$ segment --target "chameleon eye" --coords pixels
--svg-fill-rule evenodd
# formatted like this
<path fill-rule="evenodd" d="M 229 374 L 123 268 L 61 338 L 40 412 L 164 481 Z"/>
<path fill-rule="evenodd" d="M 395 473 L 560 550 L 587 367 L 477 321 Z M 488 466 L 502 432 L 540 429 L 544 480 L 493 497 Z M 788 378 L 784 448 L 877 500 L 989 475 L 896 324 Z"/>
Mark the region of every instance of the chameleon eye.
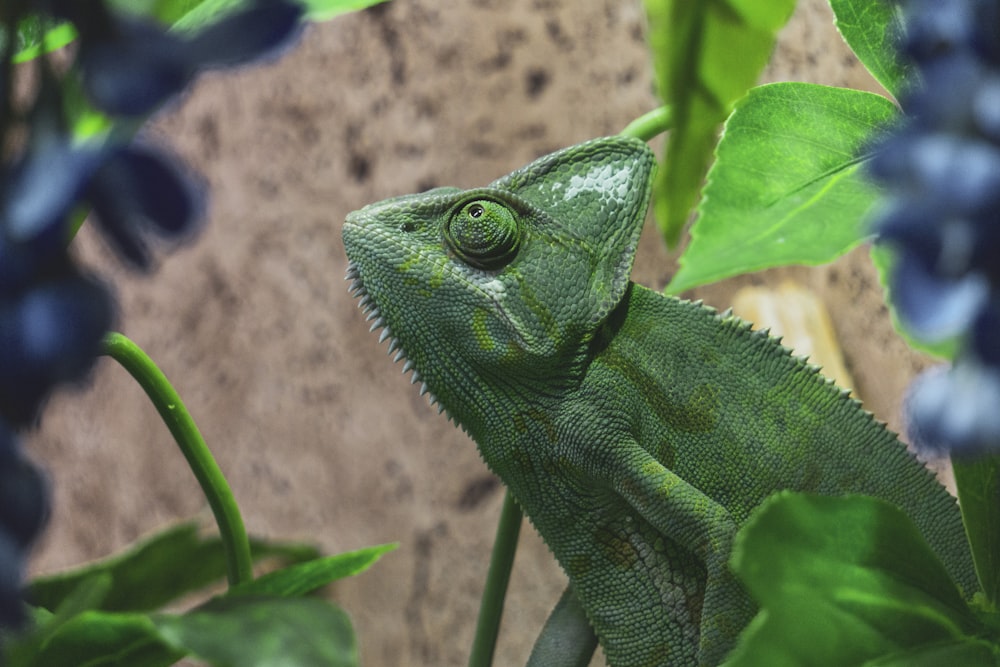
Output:
<path fill-rule="evenodd" d="M 489 200 L 475 200 L 464 205 L 453 213 L 445 228 L 445 238 L 454 252 L 467 263 L 477 268 L 489 270 L 499 269 L 511 261 L 516 253 L 520 241 L 521 229 L 514 213 L 507 207 L 497 202 Z"/>

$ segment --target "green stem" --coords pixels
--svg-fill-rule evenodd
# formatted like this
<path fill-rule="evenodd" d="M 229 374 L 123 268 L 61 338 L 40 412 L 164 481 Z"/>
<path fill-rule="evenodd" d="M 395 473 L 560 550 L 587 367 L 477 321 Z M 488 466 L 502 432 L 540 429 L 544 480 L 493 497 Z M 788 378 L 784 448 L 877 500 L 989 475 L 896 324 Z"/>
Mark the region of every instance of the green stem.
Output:
<path fill-rule="evenodd" d="M 104 353 L 119 363 L 139 384 L 150 399 L 173 436 L 191 468 L 207 499 L 218 526 L 226 557 L 229 587 L 252 581 L 253 575 L 249 542 L 242 519 L 231 489 L 194 422 L 177 393 L 159 368 L 135 343 L 120 333 L 111 332 L 104 339 Z"/>
<path fill-rule="evenodd" d="M 648 141 L 658 135 L 671 129 L 673 124 L 673 116 L 671 107 L 664 105 L 645 114 L 634 120 L 625 127 L 620 134 L 635 137 L 644 141 Z"/>
<path fill-rule="evenodd" d="M 469 667 L 487 667 L 491 665 L 501 620 L 505 596 L 515 555 L 522 518 L 522 512 L 509 491 L 507 491 L 498 525 L 484 592 L 482 598 L 475 636 L 469 661 Z"/>
<path fill-rule="evenodd" d="M 964 524 L 969 541 L 978 578 L 983 590 L 986 605 L 991 610 L 997 610 L 1000 597 L 1000 456 L 989 456 L 981 458 L 966 460 L 959 458 L 952 459 L 958 494 Z"/>

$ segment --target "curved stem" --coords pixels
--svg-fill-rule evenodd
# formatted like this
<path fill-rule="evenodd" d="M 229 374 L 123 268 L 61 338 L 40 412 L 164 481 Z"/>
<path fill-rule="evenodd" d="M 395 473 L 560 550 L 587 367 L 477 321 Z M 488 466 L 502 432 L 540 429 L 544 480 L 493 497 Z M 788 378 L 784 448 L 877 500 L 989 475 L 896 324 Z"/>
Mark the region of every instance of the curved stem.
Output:
<path fill-rule="evenodd" d="M 648 141 L 658 135 L 671 129 L 673 125 L 673 118 L 671 106 L 664 105 L 645 114 L 634 120 L 625 127 L 620 134 L 635 137 L 644 141 Z"/>
<path fill-rule="evenodd" d="M 484 592 L 482 598 L 476 630 L 468 667 L 487 667 L 491 665 L 499 629 L 506 592 L 515 555 L 522 519 L 522 511 L 508 490 L 507 490 L 498 525 Z"/>
<path fill-rule="evenodd" d="M 120 333 L 111 332 L 104 338 L 103 353 L 117 361 L 139 384 L 150 399 L 173 436 L 191 468 L 207 499 L 218 526 L 227 562 L 228 580 L 230 587 L 253 580 L 249 542 L 242 518 L 230 487 L 194 422 L 177 393 L 159 368 L 135 343 Z"/>

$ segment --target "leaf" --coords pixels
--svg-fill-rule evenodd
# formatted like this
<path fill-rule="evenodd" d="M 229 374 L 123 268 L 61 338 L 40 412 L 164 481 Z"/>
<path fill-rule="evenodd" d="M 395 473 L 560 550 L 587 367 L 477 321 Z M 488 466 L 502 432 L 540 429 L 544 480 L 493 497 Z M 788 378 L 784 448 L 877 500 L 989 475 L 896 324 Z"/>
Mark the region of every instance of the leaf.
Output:
<path fill-rule="evenodd" d="M 949 665 L 965 667 L 997 667 L 1000 663 L 1000 652 L 997 645 L 978 640 L 964 639 L 957 641 L 923 647 L 887 656 L 865 663 L 865 667 L 939 667 Z"/>
<path fill-rule="evenodd" d="M 153 610 L 189 592 L 200 589 L 226 576 L 226 568 L 223 547 L 218 536 L 200 537 L 196 523 L 184 523 L 169 528 L 117 555 L 67 572 L 37 578 L 29 584 L 28 598 L 36 605 L 53 610 L 85 580 L 102 575 L 110 575 L 112 584 L 100 608 L 106 611 L 138 611 Z M 314 558 L 318 555 L 314 547 L 298 544 L 287 544 L 251 541 L 251 551 L 255 560 L 271 557 L 279 557 L 296 562 Z"/>
<path fill-rule="evenodd" d="M 896 0 L 829 0 L 835 17 L 835 24 L 844 39 L 875 79 L 893 95 L 897 97 L 914 75 L 912 67 L 903 60 L 896 48 L 899 35 L 903 33 L 903 23 Z"/>
<path fill-rule="evenodd" d="M 387 1 L 385 0 L 303 0 L 306 10 L 306 16 L 309 20 L 316 21 L 326 21 L 344 13 L 364 9 L 369 7 Z"/>
<path fill-rule="evenodd" d="M 214 21 L 224 15 L 237 10 L 250 4 L 249 0 L 158 0 L 155 13 L 159 19 L 180 30 L 194 30 Z M 363 9 L 386 0 L 300 0 L 306 11 L 305 17 L 312 21 L 325 21 L 345 13 Z"/>
<path fill-rule="evenodd" d="M 1000 602 L 1000 454 L 967 459 L 953 456 L 952 461 L 960 505 L 978 577 L 988 606 L 992 611 L 996 611 Z"/>
<path fill-rule="evenodd" d="M 131 667 L 167 667 L 183 657 L 183 653 L 163 642 L 156 627 L 147 615 L 135 613 L 111 613 L 90 610 L 77 615 L 61 625 L 33 652 L 19 651 L 16 645 L 9 655 L 9 667 L 113 667 L 124 665 Z"/>
<path fill-rule="evenodd" d="M 246 595 L 292 597 L 304 595 L 336 580 L 364 572 L 384 554 L 397 548 L 397 544 L 386 544 L 317 559 L 295 565 L 263 575 L 254 580 L 231 589 L 228 595 Z"/>
<path fill-rule="evenodd" d="M 179 650 L 188 651 L 218 667 L 352 667 L 358 664 L 356 643 L 348 615 L 328 602 L 314 598 L 259 598 L 244 596 L 235 596 L 215 600 L 205 607 L 182 616 L 164 616 L 156 619 L 156 624 L 165 640 Z"/>
<path fill-rule="evenodd" d="M 19 49 L 12 59 L 15 64 L 29 61 L 61 48 L 67 45 L 76 39 L 76 33 L 74 27 L 69 22 L 56 25 L 44 25 L 42 21 L 37 21 L 36 25 L 38 30 L 31 30 L 19 35 Z"/>
<path fill-rule="evenodd" d="M 773 495 L 755 511 L 737 536 L 730 565 L 763 609 L 746 630 L 726 667 L 801 665 L 825 665 L 849 667 L 892 653 L 944 642 L 961 642 L 980 626 L 935 554 L 931 551 L 912 522 L 901 510 L 882 500 L 863 496 L 829 497 L 783 492 Z"/>
<path fill-rule="evenodd" d="M 795 7 L 795 0 L 706 0 L 695 2 L 688 0 L 644 0 L 649 19 L 648 32 L 660 97 L 672 108 L 674 124 L 669 136 L 665 161 L 654 187 L 654 204 L 658 224 L 668 244 L 675 244 L 693 206 L 715 143 L 719 124 L 727 117 L 733 105 L 755 82 L 770 56 L 777 32 L 787 21 Z"/>
<path fill-rule="evenodd" d="M 788 264 L 819 264 L 833 259 L 859 244 L 868 234 L 862 217 L 876 199 L 877 191 L 863 176 L 861 147 L 873 132 L 887 126 L 897 115 L 893 104 L 881 96 L 861 91 L 790 82 L 758 86 L 741 102 L 727 122 L 691 236 L 691 241 L 680 260 L 681 267 L 666 290 L 673 293 L 742 273 Z"/>

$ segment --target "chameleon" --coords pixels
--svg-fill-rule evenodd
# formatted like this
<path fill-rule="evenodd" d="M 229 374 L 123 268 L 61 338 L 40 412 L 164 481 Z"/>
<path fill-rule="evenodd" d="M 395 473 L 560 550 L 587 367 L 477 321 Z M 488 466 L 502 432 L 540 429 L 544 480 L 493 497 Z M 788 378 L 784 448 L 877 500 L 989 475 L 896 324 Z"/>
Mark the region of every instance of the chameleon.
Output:
<path fill-rule="evenodd" d="M 631 282 L 630 274 L 650 196 L 656 160 L 644 141 L 620 135 L 596 139 L 546 155 L 481 189 L 440 188 L 373 203 L 349 214 L 342 229 L 351 288 L 373 325 L 431 401 L 474 440 L 485 463 L 503 482 L 568 575 L 571 601 L 581 608 L 612 667 L 718 665 L 757 609 L 728 567 L 734 534 L 770 494 L 785 489 L 829 495 L 866 494 L 892 502 L 910 517 L 967 597 L 978 589 L 956 501 L 888 429 L 812 365 L 748 323 L 695 302 L 664 295 Z"/>

